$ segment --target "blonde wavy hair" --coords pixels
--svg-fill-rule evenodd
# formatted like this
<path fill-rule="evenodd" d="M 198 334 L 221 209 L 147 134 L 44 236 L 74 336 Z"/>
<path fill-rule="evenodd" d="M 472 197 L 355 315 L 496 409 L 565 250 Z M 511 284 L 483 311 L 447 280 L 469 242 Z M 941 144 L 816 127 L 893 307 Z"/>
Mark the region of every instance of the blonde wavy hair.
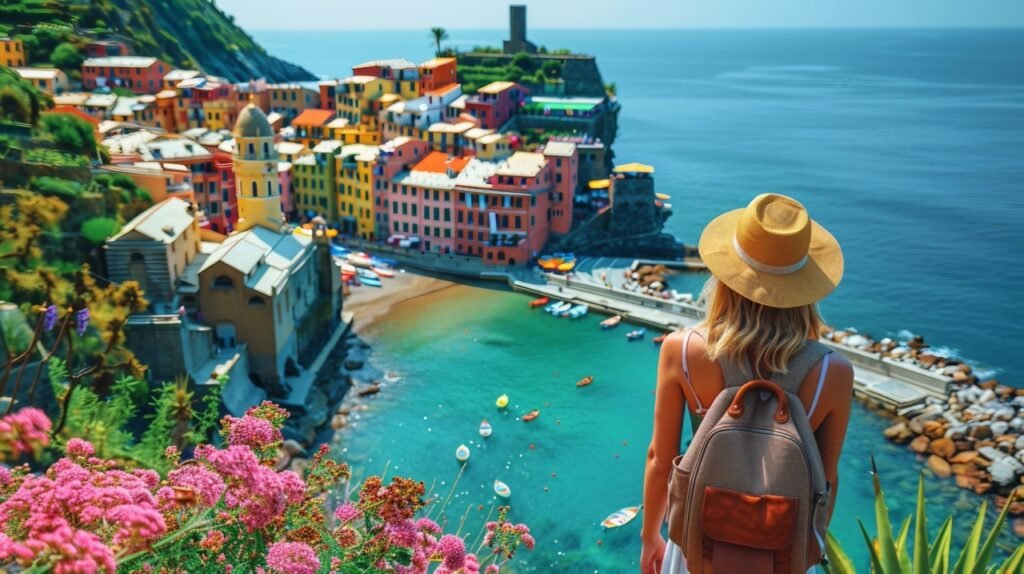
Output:
<path fill-rule="evenodd" d="M 792 308 L 771 308 L 746 299 L 713 276 L 705 283 L 699 299 L 706 309 L 705 320 L 698 326 L 706 330 L 706 354 L 713 361 L 724 357 L 743 364 L 745 359 L 749 359 L 754 374 L 766 377 L 773 373 L 785 374 L 787 362 L 801 349 L 807 339 L 818 339 L 827 328 L 815 304 Z"/>

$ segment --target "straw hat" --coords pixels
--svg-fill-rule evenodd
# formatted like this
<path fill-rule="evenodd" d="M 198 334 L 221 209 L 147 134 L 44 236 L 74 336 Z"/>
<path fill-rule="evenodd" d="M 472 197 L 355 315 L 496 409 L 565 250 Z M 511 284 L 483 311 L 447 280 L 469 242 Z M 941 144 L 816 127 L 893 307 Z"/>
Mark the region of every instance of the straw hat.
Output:
<path fill-rule="evenodd" d="M 843 276 L 843 257 L 838 243 L 830 233 L 810 218 L 804 206 L 792 198 L 777 194 L 763 194 L 754 198 L 746 208 L 729 211 L 712 220 L 703 231 L 699 244 L 700 255 L 709 269 L 720 281 L 745 298 L 769 307 L 792 308 L 817 302 L 834 290 Z"/>

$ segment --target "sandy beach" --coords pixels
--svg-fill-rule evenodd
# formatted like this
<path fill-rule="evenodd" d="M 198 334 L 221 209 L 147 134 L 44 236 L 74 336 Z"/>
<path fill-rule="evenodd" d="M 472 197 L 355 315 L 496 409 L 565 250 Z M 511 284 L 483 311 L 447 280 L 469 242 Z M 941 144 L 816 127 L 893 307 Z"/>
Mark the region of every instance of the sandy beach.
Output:
<path fill-rule="evenodd" d="M 383 279 L 383 286 L 379 288 L 363 286 L 349 288 L 349 293 L 345 298 L 343 306 L 346 311 L 351 311 L 354 315 L 354 328 L 357 333 L 363 333 L 378 321 L 384 318 L 395 305 L 457 286 L 451 281 L 409 272 L 398 273 L 394 278 Z"/>

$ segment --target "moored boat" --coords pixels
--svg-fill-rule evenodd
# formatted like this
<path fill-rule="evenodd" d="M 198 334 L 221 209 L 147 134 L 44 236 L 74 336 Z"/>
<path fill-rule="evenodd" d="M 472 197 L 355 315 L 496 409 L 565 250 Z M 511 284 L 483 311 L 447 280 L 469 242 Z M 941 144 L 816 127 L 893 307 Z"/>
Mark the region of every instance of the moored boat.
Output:
<path fill-rule="evenodd" d="M 529 304 L 530 307 L 533 308 L 541 307 L 546 305 L 550 302 L 550 298 L 546 297 L 541 297 L 530 301 Z"/>
<path fill-rule="evenodd" d="M 499 480 L 495 480 L 493 487 L 495 494 L 503 498 L 509 498 L 511 495 L 511 490 L 509 486 L 505 483 Z"/>
<path fill-rule="evenodd" d="M 481 437 L 486 438 L 492 435 L 492 427 L 486 419 L 481 422 L 479 429 L 479 433 Z"/>
<path fill-rule="evenodd" d="M 581 318 L 588 313 L 589 308 L 586 304 L 581 304 L 573 307 L 569 310 L 568 315 L 571 318 Z"/>
<path fill-rule="evenodd" d="M 457 448 L 455 453 L 456 459 L 460 462 L 465 462 L 469 459 L 470 455 L 470 451 L 468 447 L 464 444 L 460 444 Z"/>
<path fill-rule="evenodd" d="M 561 263 L 557 266 L 557 270 L 561 272 L 567 272 L 572 271 L 575 266 L 575 261 L 569 261 Z"/>
<path fill-rule="evenodd" d="M 601 522 L 602 526 L 607 529 L 617 528 L 625 525 L 632 521 L 638 514 L 641 508 L 638 505 L 621 509 L 611 514 Z"/>
<path fill-rule="evenodd" d="M 616 315 L 602 321 L 601 320 L 600 326 L 604 329 L 612 328 L 617 326 L 622 320 L 622 315 Z"/>
<path fill-rule="evenodd" d="M 644 337 L 645 332 L 645 328 L 638 328 L 626 334 L 627 340 L 632 341 L 638 340 Z"/>
<path fill-rule="evenodd" d="M 374 273 L 380 277 L 385 278 L 393 278 L 395 275 L 394 271 L 381 267 L 374 266 L 371 269 Z"/>
<path fill-rule="evenodd" d="M 583 387 L 592 384 L 594 380 L 593 376 L 589 376 L 589 375 L 576 382 L 576 387 Z"/>
<path fill-rule="evenodd" d="M 368 268 L 372 266 L 372 259 L 365 253 L 359 252 L 361 253 L 349 253 L 346 257 L 348 262 L 357 267 Z"/>
<path fill-rule="evenodd" d="M 567 302 L 563 302 L 551 309 L 551 314 L 555 316 L 562 316 L 567 314 L 573 306 L 572 303 Z"/>
<path fill-rule="evenodd" d="M 507 394 L 503 394 L 496 399 L 496 406 L 500 409 L 506 408 L 509 402 L 509 398 Z"/>
<path fill-rule="evenodd" d="M 536 419 L 540 416 L 540 411 L 537 409 L 535 409 L 522 416 L 522 420 L 525 422 L 529 422 Z"/>

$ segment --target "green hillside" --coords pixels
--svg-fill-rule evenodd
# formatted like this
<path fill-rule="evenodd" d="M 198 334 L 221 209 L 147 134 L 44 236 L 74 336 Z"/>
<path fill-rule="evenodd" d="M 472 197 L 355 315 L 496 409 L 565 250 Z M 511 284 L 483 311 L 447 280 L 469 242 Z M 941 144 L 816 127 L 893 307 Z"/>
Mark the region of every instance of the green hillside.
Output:
<path fill-rule="evenodd" d="M 92 39 L 117 39 L 126 43 L 134 54 L 158 57 L 178 67 L 198 67 L 207 73 L 238 81 L 264 77 L 273 82 L 317 79 L 303 68 L 272 57 L 210 0 L 0 0 L 0 33 L 21 38 L 25 43 L 30 65 L 55 65 L 76 76 L 87 42 Z"/>

